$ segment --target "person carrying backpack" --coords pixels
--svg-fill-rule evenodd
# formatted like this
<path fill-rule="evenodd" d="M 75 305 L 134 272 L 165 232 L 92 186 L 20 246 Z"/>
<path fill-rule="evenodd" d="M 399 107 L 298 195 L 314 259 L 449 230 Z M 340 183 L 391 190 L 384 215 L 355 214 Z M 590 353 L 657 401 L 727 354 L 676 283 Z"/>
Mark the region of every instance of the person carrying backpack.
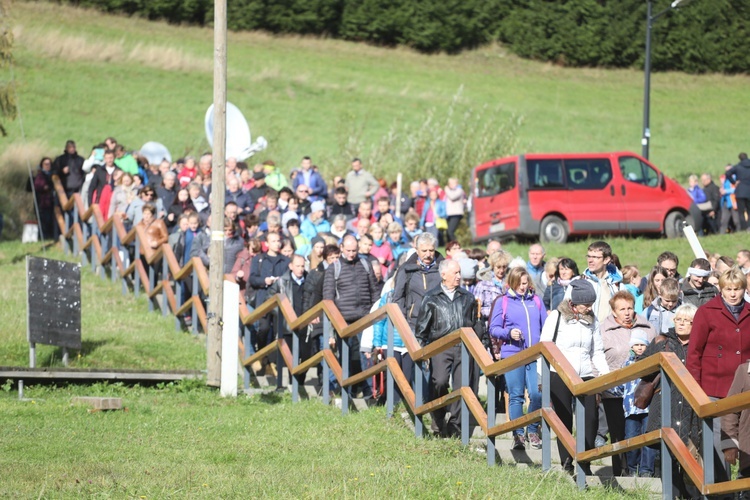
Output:
<path fill-rule="evenodd" d="M 531 277 L 524 267 L 514 267 L 509 274 L 507 280 L 508 292 L 495 300 L 490 317 L 490 333 L 492 337 L 502 340 L 501 358 L 505 359 L 538 343 L 543 325 L 547 315 L 545 308 L 539 296 L 535 294 Z M 536 361 L 526 364 L 504 374 L 509 398 L 510 419 L 517 419 L 523 415 L 524 391 L 528 391 L 530 402 L 527 412 L 532 412 L 541 408 L 541 393 L 539 389 L 536 367 Z M 539 432 L 539 423 L 528 425 L 527 438 L 531 447 L 537 449 L 541 448 L 541 438 Z M 522 428 L 514 431 L 512 450 L 525 450 L 524 432 Z"/>

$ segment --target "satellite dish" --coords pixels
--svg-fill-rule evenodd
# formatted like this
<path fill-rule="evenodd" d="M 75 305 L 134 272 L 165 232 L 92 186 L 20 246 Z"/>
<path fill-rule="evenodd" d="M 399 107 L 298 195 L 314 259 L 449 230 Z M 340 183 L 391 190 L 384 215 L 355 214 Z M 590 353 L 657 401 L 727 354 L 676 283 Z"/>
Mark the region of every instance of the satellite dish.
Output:
<path fill-rule="evenodd" d="M 226 102 L 226 149 L 225 154 L 227 158 L 234 157 L 239 161 L 243 161 L 259 151 L 266 149 L 267 145 L 267 141 L 262 137 L 258 137 L 254 144 L 251 140 L 251 136 L 249 126 L 241 111 L 232 103 Z M 208 107 L 205 117 L 205 128 L 207 139 L 213 149 L 213 133 L 214 125 L 213 104 Z"/>
<path fill-rule="evenodd" d="M 151 141 L 144 144 L 140 149 L 140 154 L 146 158 L 151 165 L 158 165 L 165 159 L 171 163 L 172 159 L 170 152 L 163 144 Z"/>

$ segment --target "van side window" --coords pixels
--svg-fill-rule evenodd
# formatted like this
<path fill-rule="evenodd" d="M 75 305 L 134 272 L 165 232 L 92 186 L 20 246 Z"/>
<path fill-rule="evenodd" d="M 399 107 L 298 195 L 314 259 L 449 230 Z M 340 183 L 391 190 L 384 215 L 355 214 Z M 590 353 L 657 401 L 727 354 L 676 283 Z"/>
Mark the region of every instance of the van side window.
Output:
<path fill-rule="evenodd" d="M 658 187 L 658 175 L 656 171 L 648 165 L 636 158 L 632 157 L 621 157 L 619 160 L 620 168 L 623 178 L 628 181 L 650 187 Z"/>
<path fill-rule="evenodd" d="M 482 171 L 477 172 L 477 177 L 475 181 L 476 191 L 476 196 L 481 197 L 495 196 L 506 191 L 514 189 L 516 184 L 515 165 L 514 161 L 492 167 Z"/>
<path fill-rule="evenodd" d="M 527 167 L 529 183 L 529 189 L 557 189 L 565 187 L 565 182 L 563 174 L 562 160 L 527 160 Z"/>
<path fill-rule="evenodd" d="M 573 160 L 565 160 L 565 166 L 568 187 L 572 189 L 602 189 L 608 185 L 612 178 L 612 169 L 609 160 L 605 159 L 575 159 Z"/>

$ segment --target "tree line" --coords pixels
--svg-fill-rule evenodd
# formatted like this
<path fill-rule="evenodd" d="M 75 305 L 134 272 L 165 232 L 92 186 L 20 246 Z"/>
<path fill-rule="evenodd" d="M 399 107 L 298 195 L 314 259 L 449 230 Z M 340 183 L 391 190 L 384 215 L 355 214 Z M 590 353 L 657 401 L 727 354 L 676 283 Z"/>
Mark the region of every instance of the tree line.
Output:
<path fill-rule="evenodd" d="M 228 0 L 228 29 L 233 30 L 261 30 L 273 33 L 323 36 L 387 46 L 405 45 L 426 53 L 442 52 L 455 53 L 499 40 L 518 56 L 568 66 L 643 67 L 647 0 Z M 679 8 L 654 22 L 652 64 L 655 70 L 675 70 L 696 73 L 710 72 L 745 73 L 750 69 L 750 0 L 684 0 Z M 69 4 L 178 24 L 211 25 L 213 17 L 213 0 L 56 0 Z M 670 7 L 670 0 L 654 0 L 654 14 Z"/>

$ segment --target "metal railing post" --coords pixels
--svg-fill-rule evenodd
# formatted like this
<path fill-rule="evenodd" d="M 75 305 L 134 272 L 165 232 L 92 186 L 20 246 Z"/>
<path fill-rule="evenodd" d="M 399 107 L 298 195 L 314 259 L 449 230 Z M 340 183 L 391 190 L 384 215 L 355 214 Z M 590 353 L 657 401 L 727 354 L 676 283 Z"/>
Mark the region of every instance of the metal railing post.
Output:
<path fill-rule="evenodd" d="M 183 285 L 182 280 L 175 279 L 175 298 L 176 308 L 175 312 L 179 310 L 182 305 Z M 179 317 L 175 314 L 175 330 L 180 331 L 182 326 Z"/>
<path fill-rule="evenodd" d="M 164 291 L 166 287 L 171 287 L 169 276 L 169 269 L 166 255 L 163 254 L 162 259 L 162 280 L 163 284 L 162 293 L 162 316 L 166 316 L 168 312 L 169 307 L 167 298 L 167 294 Z"/>
<path fill-rule="evenodd" d="M 541 424 L 542 428 L 542 469 L 547 472 L 551 467 L 551 447 L 552 447 L 550 426 L 546 419 L 542 418 Z M 550 390 L 551 376 L 550 364 L 546 357 L 542 357 L 542 378 L 541 382 L 542 388 L 542 407 L 544 410 L 551 408 L 551 394 Z"/>
<path fill-rule="evenodd" d="M 583 432 L 585 425 L 585 413 L 586 411 L 584 402 L 586 395 L 582 395 L 580 396 L 576 396 L 576 418 L 576 428 L 580 430 L 576 434 L 576 455 L 577 455 L 585 451 L 585 432 Z M 584 490 L 586 487 L 586 477 L 582 465 L 578 460 L 576 456 L 576 484 L 580 490 Z"/>
<path fill-rule="evenodd" d="M 140 275 L 138 271 L 137 264 L 140 259 L 141 254 L 140 249 L 140 242 L 139 238 L 138 233 L 136 233 L 135 240 L 135 265 L 133 269 L 134 296 L 137 298 L 140 292 Z"/>
<path fill-rule="evenodd" d="M 322 373 L 323 380 L 322 381 L 323 401 L 326 405 L 330 404 L 330 368 L 326 359 L 322 359 L 323 368 Z M 331 324 L 327 314 L 322 314 L 323 326 L 323 334 L 321 338 L 322 345 L 321 350 L 329 349 L 330 344 L 329 341 L 331 337 Z"/>
<path fill-rule="evenodd" d="M 115 283 L 118 275 L 117 260 L 119 256 L 119 238 L 116 230 L 113 224 L 112 235 L 112 255 L 110 260 L 111 268 L 111 280 L 113 284 Z"/>
<path fill-rule="evenodd" d="M 148 268 L 149 288 L 147 295 L 149 295 L 154 290 L 155 286 L 155 281 L 156 275 L 154 267 L 152 264 L 147 263 Z M 149 297 L 148 302 L 148 309 L 150 313 L 154 310 L 153 297 Z"/>
<path fill-rule="evenodd" d="M 713 422 L 713 417 L 708 417 L 703 419 L 702 420 L 702 449 L 704 480 L 704 485 L 713 484 L 715 479 L 714 470 L 714 445 Z"/>
<path fill-rule="evenodd" d="M 487 376 L 487 429 L 494 427 L 496 420 L 496 376 Z M 488 466 L 494 466 L 496 463 L 496 455 L 495 436 L 486 436 L 487 462 Z"/>
<path fill-rule="evenodd" d="M 276 378 L 277 388 L 276 386 L 277 391 L 283 390 L 283 370 L 284 364 L 282 354 L 281 355 L 280 343 L 283 338 L 283 333 L 281 329 L 281 315 L 278 310 L 273 313 L 274 319 L 273 323 L 275 328 L 277 344 L 276 357 L 277 374 Z"/>
<path fill-rule="evenodd" d="M 195 301 L 200 299 L 198 274 L 193 266 L 192 277 L 192 298 L 193 300 L 191 310 L 192 325 L 191 327 L 193 335 L 198 333 L 197 326 L 199 321 L 197 317 L 197 310 L 195 305 Z"/>
<path fill-rule="evenodd" d="M 243 348 L 245 359 L 251 355 L 255 353 L 254 348 L 252 344 L 250 327 L 244 324 L 242 325 L 243 331 Z M 244 366 L 243 373 L 243 379 L 245 391 L 246 390 L 250 389 L 251 369 L 249 366 Z"/>
<path fill-rule="evenodd" d="M 470 387 L 470 362 L 471 358 L 465 343 L 461 341 L 461 387 Z M 470 432 L 470 418 L 468 406 L 462 395 L 461 400 L 461 437 L 462 443 L 465 447 L 469 444 Z"/>
<path fill-rule="evenodd" d="M 96 254 L 95 247 L 92 243 L 89 247 L 90 251 L 90 259 L 92 268 L 92 272 L 96 273 L 96 267 L 98 263 Z M 98 238 L 101 246 L 101 240 L 97 222 L 96 221 L 95 217 L 92 216 L 91 229 L 90 236 Z"/>
<path fill-rule="evenodd" d="M 387 382 L 386 393 L 386 401 L 387 417 L 390 418 L 393 416 L 394 408 L 394 401 L 395 397 L 394 390 L 394 380 L 393 375 L 390 369 L 386 369 Z M 386 316 L 387 336 L 387 347 L 386 358 L 394 358 L 394 328 L 390 318 Z"/>
<path fill-rule="evenodd" d="M 74 230 L 70 233 L 73 240 L 73 255 L 79 258 L 80 246 L 77 237 Z M 71 229 L 78 221 L 78 211 L 77 204 L 73 203 L 73 215 L 72 222 L 70 225 Z M 80 222 L 78 227 L 81 227 Z"/>
<path fill-rule="evenodd" d="M 427 378 L 425 374 L 424 363 L 422 360 L 414 362 L 415 374 L 415 408 L 418 408 L 424 404 L 424 393 L 427 387 Z M 415 412 L 414 417 L 415 434 L 418 438 L 422 438 L 424 436 L 425 432 L 423 417 Z"/>
<path fill-rule="evenodd" d="M 340 357 L 342 373 L 341 394 L 341 407 L 342 415 L 348 414 L 348 408 L 350 400 L 349 387 L 344 387 L 343 382 L 350 376 L 350 356 L 348 339 L 342 338 L 341 341 L 341 350 Z"/>
<path fill-rule="evenodd" d="M 662 498 L 666 500 L 673 498 L 673 488 L 672 473 L 673 459 L 664 439 L 661 442 L 661 458 L 662 492 Z M 661 415 L 661 427 L 666 428 L 672 427 L 671 396 L 672 389 L 666 373 L 662 367 L 660 370 L 661 384 L 661 393 L 660 395 L 662 408 Z"/>
<path fill-rule="evenodd" d="M 292 342 L 293 366 L 289 368 L 289 372 L 292 379 L 292 402 L 295 403 L 299 401 L 299 384 L 297 378 L 292 374 L 293 369 L 297 367 L 299 363 L 299 340 L 298 336 L 296 332 L 292 332 Z"/>

